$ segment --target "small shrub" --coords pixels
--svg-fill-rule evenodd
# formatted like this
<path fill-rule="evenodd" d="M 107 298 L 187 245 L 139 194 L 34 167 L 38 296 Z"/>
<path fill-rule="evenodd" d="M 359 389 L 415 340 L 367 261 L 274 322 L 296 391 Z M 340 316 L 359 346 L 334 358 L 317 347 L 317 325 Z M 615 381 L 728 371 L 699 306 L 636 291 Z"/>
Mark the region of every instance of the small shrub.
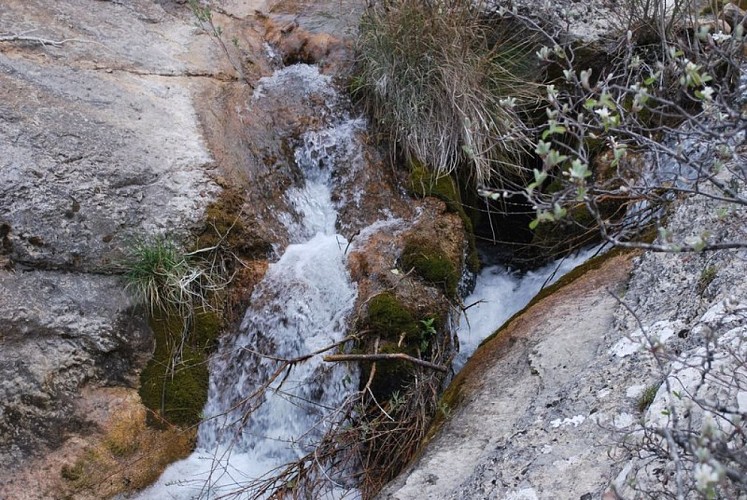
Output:
<path fill-rule="evenodd" d="M 206 256 L 216 248 L 185 253 L 171 240 L 164 237 L 156 237 L 135 242 L 128 251 L 128 255 L 121 265 L 124 270 L 127 289 L 147 307 L 156 345 L 153 357 L 142 371 L 140 393 L 144 404 L 165 421 L 182 425 L 192 425 L 199 422 L 201 410 L 206 401 L 208 385 L 207 355 L 220 330 L 221 321 L 211 305 L 215 294 L 223 290 L 228 282 L 224 277 L 225 268 L 219 256 L 211 259 Z"/>
<path fill-rule="evenodd" d="M 119 268 L 123 271 L 127 290 L 140 302 L 146 306 L 151 316 L 157 313 L 173 314 L 182 318 L 186 327 L 196 313 L 202 310 L 212 310 L 212 300 L 215 294 L 224 290 L 231 278 L 226 278 L 227 271 L 224 262 L 219 256 L 211 258 L 211 251 L 214 255 L 216 248 L 199 249 L 192 252 L 185 252 L 172 240 L 164 236 L 136 240 L 126 251 L 126 257 L 119 263 Z"/>
<path fill-rule="evenodd" d="M 163 237 L 137 240 L 127 251 L 127 257 L 121 264 L 125 271 L 126 289 L 132 293 L 136 299 L 145 304 L 151 314 L 155 311 L 183 310 L 190 302 L 193 282 L 191 278 L 197 273 L 185 254 L 173 241 Z"/>

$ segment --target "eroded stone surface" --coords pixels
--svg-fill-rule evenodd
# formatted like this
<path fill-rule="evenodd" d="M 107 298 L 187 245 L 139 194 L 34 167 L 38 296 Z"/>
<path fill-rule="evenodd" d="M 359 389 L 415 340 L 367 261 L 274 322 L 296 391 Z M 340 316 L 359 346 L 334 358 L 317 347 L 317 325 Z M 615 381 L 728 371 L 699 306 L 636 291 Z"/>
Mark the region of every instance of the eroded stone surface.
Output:
<path fill-rule="evenodd" d="M 215 5 L 214 18 L 229 41 L 227 58 L 219 43 L 199 28 L 183 0 L 116 2 L 17 0 L 0 4 L 0 32 L 39 38 L 0 44 L 0 166 L 3 180 L 0 189 L 0 415 L 0 497 L 17 498 L 55 496 L 47 490 L 31 494 L 22 488 L 42 473 L 59 481 L 59 466 L 74 464 L 105 427 L 106 415 L 86 415 L 91 388 L 104 384 L 132 386 L 152 344 L 148 329 L 123 290 L 114 265 L 133 238 L 165 232 L 184 242 L 202 224 L 206 210 L 218 195 L 224 217 L 237 215 L 257 248 L 281 251 L 293 238 L 294 190 L 302 181 L 294 157 L 305 133 L 335 127 L 333 107 L 350 105 L 331 98 L 324 88 L 312 88 L 293 72 L 316 71 L 301 64 L 279 76 L 281 63 L 262 37 L 290 53 L 299 43 L 304 56 L 322 64 L 326 82 L 349 60 L 349 45 L 344 39 L 360 5 L 334 4 L 339 19 L 323 21 L 331 5 L 318 5 L 297 19 L 301 26 L 276 39 L 272 32 L 296 16 L 298 5 L 269 6 L 260 1 L 229 0 Z M 401 236 L 415 218 L 432 235 L 440 221 L 455 233 L 448 250 L 461 260 L 461 221 L 438 202 L 404 202 L 392 171 L 360 129 L 360 154 L 336 172 L 334 202 L 339 209 L 338 230 L 351 239 L 367 231 L 386 241 L 390 225 L 370 225 L 382 220 L 403 220 L 403 227 L 365 279 L 371 293 L 383 286 L 401 251 Z M 446 307 L 441 291 L 413 277 L 408 286 L 417 292 Z M 272 20 L 253 12 L 263 6 L 272 11 Z M 250 261 L 253 279 L 265 267 Z M 116 411 L 104 402 L 99 413 Z M 332 36 L 319 33 L 329 28 L 339 31 Z M 248 82 L 239 81 L 239 64 Z M 288 77 L 273 87 L 271 80 Z"/>
<path fill-rule="evenodd" d="M 215 44 L 196 31 L 188 16 L 173 15 L 154 2 L 22 1 L 4 2 L 0 9 L 0 33 L 38 38 L 34 40 L 0 43 L 0 176 L 0 328 L 0 468 L 6 472 L 0 480 L 0 497 L 16 498 L 19 493 L 12 484 L 12 472 L 25 466 L 28 460 L 66 441 L 74 432 L 85 433 L 97 425 L 83 412 L 72 411 L 85 385 L 137 385 L 137 374 L 153 343 L 148 327 L 126 294 L 113 266 L 134 238 L 169 232 L 182 242 L 202 219 L 204 209 L 220 190 L 209 174 L 214 164 L 204 140 L 192 97 L 201 81 L 231 81 L 231 67 L 215 56 Z"/>
<path fill-rule="evenodd" d="M 604 459 L 605 449 L 598 446 L 590 429 L 596 427 L 601 415 L 615 414 L 617 409 L 613 397 L 599 397 L 610 389 L 607 378 L 578 376 L 595 363 L 611 328 L 617 301 L 603 290 L 618 287 L 625 283 L 631 264 L 628 257 L 618 257 L 554 294 L 538 302 L 510 324 L 501 335 L 479 350 L 467 365 L 461 389 L 463 400 L 450 416 L 440 432 L 429 444 L 417 464 L 381 493 L 381 498 L 403 499 L 433 498 L 572 498 L 579 493 L 598 490 L 606 477 L 611 478 L 610 465 Z"/>

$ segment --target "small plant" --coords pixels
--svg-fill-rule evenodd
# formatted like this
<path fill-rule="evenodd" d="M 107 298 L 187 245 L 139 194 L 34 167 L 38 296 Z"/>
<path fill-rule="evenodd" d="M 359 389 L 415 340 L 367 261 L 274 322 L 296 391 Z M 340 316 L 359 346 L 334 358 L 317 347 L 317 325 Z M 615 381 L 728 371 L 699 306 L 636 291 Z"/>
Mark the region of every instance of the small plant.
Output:
<path fill-rule="evenodd" d="M 419 321 L 421 338 L 420 339 L 420 349 L 421 353 L 426 351 L 430 345 L 431 339 L 435 337 L 437 333 L 437 330 L 435 324 L 436 317 L 431 317 L 426 319 Z"/>
<path fill-rule="evenodd" d="M 144 404 L 163 418 L 185 425 L 194 424 L 207 395 L 207 381 L 206 350 L 212 345 L 220 327 L 213 305 L 230 280 L 218 245 L 186 253 L 172 239 L 162 236 L 135 241 L 126 252 L 127 257 L 119 264 L 123 271 L 127 290 L 147 308 L 156 341 L 154 357 L 142 371 L 140 393 Z M 128 452 L 126 445 L 121 451 Z"/>
<path fill-rule="evenodd" d="M 197 21 L 197 25 L 206 33 L 210 35 L 219 47 L 236 71 L 240 81 L 248 83 L 241 62 L 236 62 L 223 39 L 224 31 L 222 27 L 215 24 L 211 7 L 208 3 L 200 0 L 188 0 L 188 4 Z M 231 38 L 231 43 L 235 49 L 239 49 L 239 39 L 235 36 Z"/>
<path fill-rule="evenodd" d="M 717 267 L 713 265 L 709 265 L 702 270 L 698 280 L 697 287 L 698 293 L 701 294 L 705 291 L 708 286 L 712 283 L 716 276 L 718 271 Z"/>
<path fill-rule="evenodd" d="M 653 384 L 646 387 L 643 392 L 638 398 L 637 407 L 639 412 L 643 413 L 650 407 L 654 400 L 659 388 L 659 384 Z"/>
<path fill-rule="evenodd" d="M 680 23 L 681 13 L 664 10 L 665 2 L 633 0 L 631 8 L 640 4 L 646 11 L 628 13 L 640 22 L 654 23 L 649 31 L 629 30 L 620 34 L 613 58 L 595 68 L 581 66 L 579 47 L 555 40 L 535 53 L 558 76 L 545 86 L 547 122 L 537 128 L 534 149 L 539 165 L 533 170 L 533 179 L 520 191 L 485 189 L 480 193 L 493 201 L 511 196 L 524 197 L 537 215 L 529 226 L 535 231 L 541 223 L 558 223 L 573 219 L 572 214 L 585 213 L 584 228 L 596 229 L 600 237 L 612 245 L 670 252 L 694 252 L 745 247 L 746 241 L 720 241 L 705 228 L 687 235 L 672 234 L 663 227 L 667 206 L 679 196 L 699 197 L 734 206 L 747 205 L 743 150 L 738 147 L 744 126 L 737 83 L 742 63 L 743 30 L 739 25 L 732 35 L 711 32 L 708 26 L 696 28 Z M 654 226 L 659 232 L 658 241 L 651 243 L 647 230 Z M 684 9 L 686 2 L 674 1 L 674 9 Z"/>
<path fill-rule="evenodd" d="M 190 278 L 199 273 L 193 268 L 184 252 L 180 250 L 174 242 L 164 237 L 156 237 L 148 240 L 144 239 L 136 241 L 127 251 L 127 258 L 121 263 L 125 270 L 126 288 L 135 298 L 146 306 L 151 314 L 157 311 L 169 312 L 182 310 L 189 307 L 192 293 L 190 289 L 193 282 Z"/>
<path fill-rule="evenodd" d="M 198 249 L 192 252 L 185 252 L 172 240 L 163 235 L 150 238 L 137 240 L 125 251 L 126 255 L 119 265 L 124 274 L 127 290 L 140 302 L 146 306 L 151 316 L 158 312 L 177 315 L 187 319 L 192 318 L 197 311 L 212 309 L 211 299 L 214 294 L 223 290 L 230 280 L 221 259 L 209 256 L 215 248 Z"/>

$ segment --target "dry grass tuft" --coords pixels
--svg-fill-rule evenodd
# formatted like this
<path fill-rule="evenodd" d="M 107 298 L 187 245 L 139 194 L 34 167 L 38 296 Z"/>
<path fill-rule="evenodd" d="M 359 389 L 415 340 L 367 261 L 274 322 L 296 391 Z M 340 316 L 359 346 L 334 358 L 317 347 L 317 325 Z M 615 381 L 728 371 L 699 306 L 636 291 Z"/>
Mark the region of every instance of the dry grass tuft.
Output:
<path fill-rule="evenodd" d="M 470 170 L 460 173 L 480 186 L 502 177 L 515 176 L 521 168 L 521 157 L 528 145 L 526 130 L 517 110 L 524 104 L 536 101 L 536 87 L 527 77 L 535 71 L 527 66 L 532 61 L 535 39 L 529 31 L 504 19 L 486 17 L 481 5 L 464 0 L 451 0 L 431 3 L 423 0 L 396 0 L 373 5 L 363 16 L 357 48 L 359 73 L 353 84 L 353 90 L 362 94 L 373 117 L 410 159 L 417 158 L 442 176 L 468 165 Z"/>

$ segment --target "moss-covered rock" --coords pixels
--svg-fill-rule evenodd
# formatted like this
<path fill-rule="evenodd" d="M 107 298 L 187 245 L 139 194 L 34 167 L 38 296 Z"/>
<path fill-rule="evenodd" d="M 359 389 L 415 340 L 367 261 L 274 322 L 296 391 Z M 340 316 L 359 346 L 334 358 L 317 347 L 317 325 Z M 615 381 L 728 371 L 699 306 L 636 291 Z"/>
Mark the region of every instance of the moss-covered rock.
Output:
<path fill-rule="evenodd" d="M 272 252 L 272 247 L 269 242 L 258 236 L 257 231 L 252 230 L 246 218 L 242 216 L 245 199 L 241 193 L 231 188 L 223 190 L 217 199 L 208 206 L 205 212 L 204 226 L 197 239 L 195 248 L 209 248 L 220 244 L 245 258 L 264 258 Z"/>
<path fill-rule="evenodd" d="M 407 240 L 401 256 L 401 263 L 405 271 L 412 269 L 423 279 L 435 285 L 443 287 L 444 292 L 450 297 L 455 297 L 460 276 L 460 272 L 450 258 L 438 247 L 437 242 L 427 241 L 420 238 L 414 237 Z"/>
<path fill-rule="evenodd" d="M 448 210 L 459 215 L 463 223 L 468 245 L 466 260 L 467 268 L 473 272 L 478 272 L 480 265 L 476 247 L 473 221 L 467 213 L 462 200 L 461 191 L 457 182 L 450 175 L 437 176 L 432 174 L 425 165 L 414 159 L 410 164 L 410 177 L 409 181 L 410 191 L 413 195 L 418 197 L 433 196 L 445 202 Z M 474 211 L 475 215 L 479 215 L 479 211 Z"/>
<path fill-rule="evenodd" d="M 215 344 L 221 325 L 217 314 L 211 311 L 205 311 L 195 315 L 191 324 L 185 324 L 182 318 L 175 315 L 156 314 L 150 322 L 155 338 L 156 346 L 153 357 L 141 374 L 141 382 L 140 393 L 143 403 L 157 415 L 168 422 L 180 425 L 193 425 L 199 422 L 207 397 L 209 377 L 207 362 L 208 354 Z"/>
<path fill-rule="evenodd" d="M 395 295 L 389 292 L 383 292 L 371 298 L 368 307 L 368 313 L 363 327 L 378 335 L 385 339 L 390 339 L 396 341 L 403 336 L 410 340 L 417 336 L 418 328 L 417 322 L 410 311 L 397 299 Z"/>

